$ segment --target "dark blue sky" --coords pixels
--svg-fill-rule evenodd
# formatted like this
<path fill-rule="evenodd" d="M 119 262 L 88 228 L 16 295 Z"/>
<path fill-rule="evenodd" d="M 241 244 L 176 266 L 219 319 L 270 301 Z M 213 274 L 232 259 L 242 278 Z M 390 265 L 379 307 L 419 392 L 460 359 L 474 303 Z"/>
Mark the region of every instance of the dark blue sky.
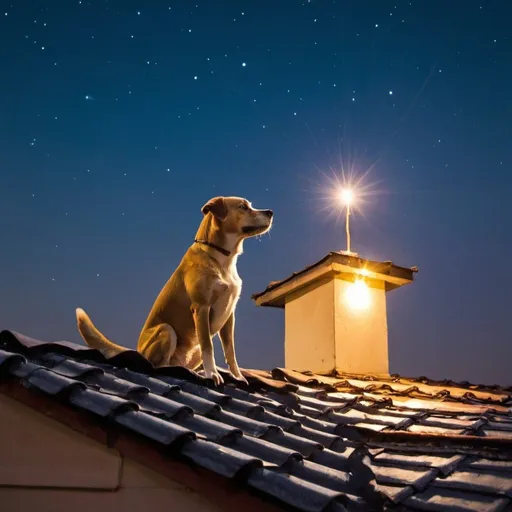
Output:
<path fill-rule="evenodd" d="M 83 306 L 100 329 L 114 341 L 132 347 L 156 295 L 192 241 L 206 200 L 215 195 L 246 195 L 256 206 L 275 210 L 275 226 L 270 237 L 248 241 L 238 267 L 245 284 L 238 311 L 236 341 L 240 366 L 267 368 L 283 364 L 283 311 L 256 308 L 249 295 L 345 245 L 343 226 L 325 205 L 330 176 L 344 167 L 359 175 L 369 171 L 364 181 L 375 192 L 353 220 L 353 247 L 361 256 L 420 268 L 416 283 L 388 295 L 391 370 L 402 374 L 509 383 L 512 352 L 512 278 L 508 269 L 512 246 L 512 129 L 512 64 L 511 2 L 503 1 L 340 1 L 305 0 L 211 1 L 56 0 L 45 2 L 2 2 L 0 21 L 0 188 L 2 195 L 0 270 L 0 325 L 44 340 L 78 340 L 73 308 Z"/>

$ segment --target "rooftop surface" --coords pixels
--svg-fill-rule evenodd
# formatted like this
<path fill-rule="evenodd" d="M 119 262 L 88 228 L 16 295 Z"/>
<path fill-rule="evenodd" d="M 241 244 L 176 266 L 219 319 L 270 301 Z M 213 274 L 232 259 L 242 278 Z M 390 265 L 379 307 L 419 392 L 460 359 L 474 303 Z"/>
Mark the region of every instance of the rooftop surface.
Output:
<path fill-rule="evenodd" d="M 231 382 L 226 372 L 224 386 L 215 389 L 210 381 L 181 367 L 155 368 L 135 351 L 128 351 L 106 361 L 97 351 L 69 342 L 44 343 L 10 331 L 0 332 L 0 391 L 89 435 L 99 430 L 107 432 L 106 442 L 122 451 L 124 447 L 117 436 L 126 434 L 145 450 L 157 450 L 165 465 L 176 461 L 230 484 L 229 493 L 250 496 L 279 510 L 321 511 L 368 510 L 415 510 L 495 512 L 512 509 L 512 388 L 430 380 L 425 377 L 409 379 L 393 375 L 385 379 L 368 376 L 338 375 L 327 377 L 278 368 L 271 371 L 242 370 L 250 385 Z M 69 419 L 73 414 L 81 419 L 76 425 Z"/>

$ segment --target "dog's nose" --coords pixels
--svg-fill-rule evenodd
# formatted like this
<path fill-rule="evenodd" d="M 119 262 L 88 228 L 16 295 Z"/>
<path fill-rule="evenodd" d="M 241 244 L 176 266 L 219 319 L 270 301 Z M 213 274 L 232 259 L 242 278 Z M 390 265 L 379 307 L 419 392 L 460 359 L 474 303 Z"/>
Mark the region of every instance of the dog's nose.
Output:
<path fill-rule="evenodd" d="M 273 216 L 273 211 L 269 209 L 270 210 L 265 210 L 264 213 L 266 215 L 270 218 L 274 217 Z"/>

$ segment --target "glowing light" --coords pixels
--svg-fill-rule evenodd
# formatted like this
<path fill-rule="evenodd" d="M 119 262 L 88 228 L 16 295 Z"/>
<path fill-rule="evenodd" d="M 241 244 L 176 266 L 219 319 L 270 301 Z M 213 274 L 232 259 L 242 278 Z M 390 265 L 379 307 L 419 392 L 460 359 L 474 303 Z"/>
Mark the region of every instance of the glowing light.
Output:
<path fill-rule="evenodd" d="M 321 172 L 325 180 L 323 183 L 315 183 L 316 188 L 320 194 L 320 198 L 324 204 L 320 211 L 327 213 L 328 216 L 335 215 L 337 223 L 343 220 L 346 234 L 346 250 L 340 250 L 341 253 L 349 255 L 356 256 L 357 252 L 352 252 L 351 241 L 351 218 L 355 214 L 364 215 L 364 210 L 370 196 L 376 195 L 380 192 L 375 188 L 378 182 L 366 182 L 367 176 L 374 168 L 376 163 L 373 164 L 363 172 L 356 171 L 356 164 L 348 161 L 348 165 L 344 165 L 343 160 L 340 161 L 341 168 L 330 168 L 330 173 Z"/>
<path fill-rule="evenodd" d="M 348 305 L 352 310 L 357 311 L 362 311 L 368 309 L 370 305 L 370 294 L 369 289 L 366 283 L 362 280 L 358 280 L 353 283 L 349 284 L 346 290 L 345 297 Z"/>
<path fill-rule="evenodd" d="M 341 190 L 340 194 L 340 198 L 343 203 L 348 206 L 351 205 L 354 199 L 354 194 L 352 190 L 350 189 L 345 188 Z"/>

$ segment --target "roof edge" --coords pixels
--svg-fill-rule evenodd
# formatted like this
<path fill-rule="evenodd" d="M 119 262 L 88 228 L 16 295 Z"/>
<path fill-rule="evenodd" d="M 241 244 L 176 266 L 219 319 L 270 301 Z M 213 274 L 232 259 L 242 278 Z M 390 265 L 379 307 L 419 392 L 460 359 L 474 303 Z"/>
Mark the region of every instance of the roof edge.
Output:
<path fill-rule="evenodd" d="M 127 457 L 200 494 L 221 510 L 228 512 L 281 512 L 283 508 L 274 504 L 271 498 L 263 500 L 256 492 L 241 485 L 236 487 L 233 481 L 198 466 L 192 466 L 184 461 L 170 457 L 148 439 L 140 439 L 134 434 L 127 432 L 117 432 L 112 436 L 107 425 L 102 425 L 102 421 L 80 411 L 74 410 L 42 394 L 26 388 L 18 380 L 14 379 L 0 383 L 0 393 L 6 396 L 99 443 L 119 451 L 121 455 Z"/>
<path fill-rule="evenodd" d="M 318 261 L 291 275 L 280 281 L 273 281 L 261 292 L 254 293 L 251 297 L 259 306 L 278 307 L 283 309 L 286 295 L 314 281 L 340 274 L 351 274 L 365 276 L 371 279 L 377 279 L 386 283 L 386 291 L 388 291 L 413 282 L 414 274 L 418 272 L 417 267 L 405 267 L 396 265 L 391 261 L 380 262 L 362 258 L 357 255 L 351 255 L 340 252 L 332 251 Z"/>

